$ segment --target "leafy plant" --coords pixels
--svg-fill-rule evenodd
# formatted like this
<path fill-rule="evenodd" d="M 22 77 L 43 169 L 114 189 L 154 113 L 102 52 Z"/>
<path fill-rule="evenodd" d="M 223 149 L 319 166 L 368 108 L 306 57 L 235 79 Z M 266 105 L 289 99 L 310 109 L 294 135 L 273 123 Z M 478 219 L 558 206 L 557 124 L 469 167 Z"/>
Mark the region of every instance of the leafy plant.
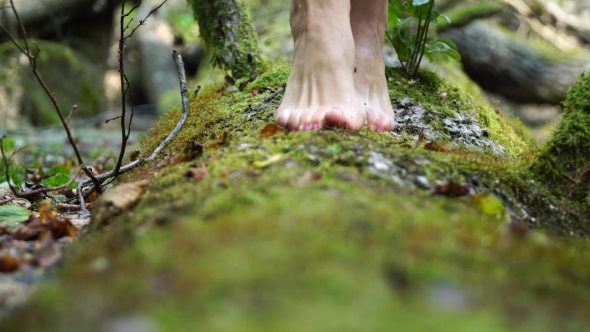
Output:
<path fill-rule="evenodd" d="M 0 139 L 0 143 L 7 159 L 5 163 L 2 159 L 2 155 L 0 155 L 0 180 L 0 186 L 7 185 L 6 179 L 6 175 L 17 187 L 20 187 L 22 183 L 24 178 L 26 178 L 26 170 L 23 166 L 15 165 L 11 162 L 11 158 L 21 150 L 16 149 L 16 144 L 13 138 L 3 137 Z M 6 169 L 8 166 L 8 172 Z"/>
<path fill-rule="evenodd" d="M 459 61 L 461 59 L 454 42 L 445 38 L 428 38 L 428 32 L 430 25 L 437 26 L 437 18 L 443 18 L 450 24 L 450 19 L 437 11 L 434 7 L 435 0 L 389 0 L 389 24 L 392 30 L 385 33 L 388 39 L 395 49 L 403 69 L 408 76 L 413 77 L 415 76 L 422 60 L 424 54 L 432 61 L 434 53 L 441 53 Z"/>

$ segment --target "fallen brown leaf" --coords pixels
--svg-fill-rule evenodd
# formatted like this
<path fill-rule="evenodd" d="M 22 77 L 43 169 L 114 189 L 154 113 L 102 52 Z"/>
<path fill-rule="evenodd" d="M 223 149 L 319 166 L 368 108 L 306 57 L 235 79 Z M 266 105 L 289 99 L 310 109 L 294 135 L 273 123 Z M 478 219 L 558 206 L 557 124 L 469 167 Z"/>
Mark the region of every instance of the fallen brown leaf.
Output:
<path fill-rule="evenodd" d="M 10 273 L 15 271 L 19 268 L 20 264 L 19 260 L 13 256 L 8 254 L 9 253 L 0 253 L 0 273 Z"/>
<path fill-rule="evenodd" d="M 209 175 L 208 171 L 204 165 L 203 165 L 198 168 L 191 168 L 186 172 L 183 174 L 185 177 L 199 181 L 203 179 Z"/>
<path fill-rule="evenodd" d="M 209 144 L 207 146 L 208 149 L 211 149 L 216 150 L 229 144 L 231 140 L 231 133 L 227 131 L 217 136 L 217 141 Z"/>
<path fill-rule="evenodd" d="M 524 223 L 516 221 L 511 221 L 507 226 L 510 233 L 511 234 L 519 238 L 524 238 L 530 231 L 529 227 Z"/>
<path fill-rule="evenodd" d="M 143 180 L 134 182 L 121 184 L 105 192 L 97 201 L 92 211 L 93 213 L 92 219 L 90 224 L 91 228 L 101 228 L 111 223 L 114 217 L 131 208 L 137 203 L 150 183 L 148 180 Z"/>
<path fill-rule="evenodd" d="M 274 124 L 267 124 L 261 132 L 260 136 L 261 140 L 263 138 L 268 138 L 273 136 L 279 133 L 282 133 L 283 131 L 280 127 Z"/>
<path fill-rule="evenodd" d="M 24 227 L 18 228 L 13 234 L 13 238 L 17 240 L 28 241 L 37 240 L 43 233 L 50 232 L 50 223 L 44 223 L 37 217 L 33 217 L 26 222 Z"/>
<path fill-rule="evenodd" d="M 319 180 L 323 177 L 321 172 L 317 172 L 310 170 L 308 170 L 302 177 L 296 180 L 291 180 L 291 184 L 302 187 Z"/>
<path fill-rule="evenodd" d="M 123 210 L 129 209 L 135 205 L 141 196 L 145 191 L 150 182 L 147 180 L 135 181 L 137 182 L 127 183 L 121 184 L 105 192 L 102 196 L 97 204 L 106 204 L 113 207 Z"/>
<path fill-rule="evenodd" d="M 47 234 L 43 236 L 40 242 L 39 246 L 35 252 L 34 257 L 34 261 L 38 266 L 42 268 L 46 268 L 51 266 L 58 262 L 62 258 L 62 253 L 60 248 L 55 241 L 53 237 Z"/>
<path fill-rule="evenodd" d="M 42 222 L 49 222 L 53 219 L 55 215 L 51 205 L 52 205 L 52 200 L 50 199 L 44 199 L 40 204 L 39 212 L 39 216 Z"/>
<path fill-rule="evenodd" d="M 191 161 L 203 155 L 204 150 L 203 146 L 197 143 L 193 140 L 186 145 L 181 152 L 176 153 L 171 156 L 170 160 L 170 164 L 177 164 L 183 162 Z"/>
<path fill-rule="evenodd" d="M 466 196 L 469 192 L 468 188 L 460 184 L 453 181 L 449 181 L 443 184 L 435 186 L 432 191 L 432 195 L 438 195 L 454 197 Z"/>
<path fill-rule="evenodd" d="M 438 143 L 430 141 L 425 143 L 424 148 L 430 151 L 439 152 L 446 152 L 446 149 Z"/>

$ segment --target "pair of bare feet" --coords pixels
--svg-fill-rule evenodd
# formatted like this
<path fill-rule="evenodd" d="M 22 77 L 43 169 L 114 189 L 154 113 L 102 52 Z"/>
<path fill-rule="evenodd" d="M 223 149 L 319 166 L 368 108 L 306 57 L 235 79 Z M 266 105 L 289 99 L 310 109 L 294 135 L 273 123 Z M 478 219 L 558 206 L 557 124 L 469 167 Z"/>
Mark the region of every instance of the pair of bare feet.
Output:
<path fill-rule="evenodd" d="M 278 124 L 292 130 L 316 130 L 326 126 L 340 127 L 352 130 L 360 130 L 366 123 L 375 132 L 390 131 L 394 126 L 394 114 L 389 97 L 382 54 L 384 35 L 387 24 L 387 0 L 291 0 L 291 29 L 295 44 L 293 67 L 282 103 L 276 113 L 275 120 Z"/>

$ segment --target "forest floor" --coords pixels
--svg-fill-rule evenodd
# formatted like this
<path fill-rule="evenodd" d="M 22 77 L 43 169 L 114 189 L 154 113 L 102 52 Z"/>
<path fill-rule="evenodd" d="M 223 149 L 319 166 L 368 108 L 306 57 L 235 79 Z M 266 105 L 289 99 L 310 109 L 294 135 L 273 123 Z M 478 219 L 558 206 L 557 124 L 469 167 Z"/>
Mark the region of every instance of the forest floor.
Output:
<path fill-rule="evenodd" d="M 404 79 L 396 69 L 387 71 L 398 126 L 392 133 L 350 132 L 328 128 L 320 131 L 287 133 L 271 123 L 288 73 L 288 66 L 276 64 L 240 92 L 225 92 L 222 84 L 206 88 L 191 99 L 191 113 L 184 128 L 160 162 L 140 167 L 121 180 L 128 183 L 148 179 L 151 183 L 135 209 L 114 214 L 108 209 L 94 211 L 91 231 L 69 248 L 63 263 L 26 303 L 2 320 L 2 331 L 94 331 L 134 329 L 145 331 L 209 331 L 392 330 L 483 331 L 582 331 L 590 318 L 590 282 L 587 216 L 554 195 L 527 170 L 537 149 L 518 124 L 425 71 L 415 80 Z M 141 155 L 148 155 L 176 123 L 180 110 L 175 110 L 160 121 L 141 141 Z"/>

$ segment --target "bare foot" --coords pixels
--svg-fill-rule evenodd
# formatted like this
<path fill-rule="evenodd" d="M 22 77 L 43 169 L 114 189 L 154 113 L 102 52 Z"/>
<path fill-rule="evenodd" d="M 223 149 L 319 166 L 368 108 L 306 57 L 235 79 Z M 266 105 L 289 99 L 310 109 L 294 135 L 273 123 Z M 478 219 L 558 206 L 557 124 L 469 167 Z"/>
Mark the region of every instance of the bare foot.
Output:
<path fill-rule="evenodd" d="M 351 0 L 352 7 L 351 12 L 351 25 L 356 48 L 354 82 L 357 96 L 363 105 L 366 113 L 367 124 L 376 132 L 389 131 L 393 130 L 395 114 L 390 101 L 385 74 L 385 67 L 382 53 L 385 30 L 387 26 L 387 0 L 373 0 L 368 2 L 364 0 Z"/>
<path fill-rule="evenodd" d="M 315 130 L 327 126 L 341 127 L 351 130 L 359 130 L 365 124 L 367 113 L 358 99 L 353 80 L 355 55 L 355 46 L 350 24 L 350 3 L 339 0 L 293 0 L 291 8 L 291 27 L 295 45 L 293 68 L 288 81 L 284 98 L 276 113 L 275 120 L 278 124 L 292 130 Z"/>

